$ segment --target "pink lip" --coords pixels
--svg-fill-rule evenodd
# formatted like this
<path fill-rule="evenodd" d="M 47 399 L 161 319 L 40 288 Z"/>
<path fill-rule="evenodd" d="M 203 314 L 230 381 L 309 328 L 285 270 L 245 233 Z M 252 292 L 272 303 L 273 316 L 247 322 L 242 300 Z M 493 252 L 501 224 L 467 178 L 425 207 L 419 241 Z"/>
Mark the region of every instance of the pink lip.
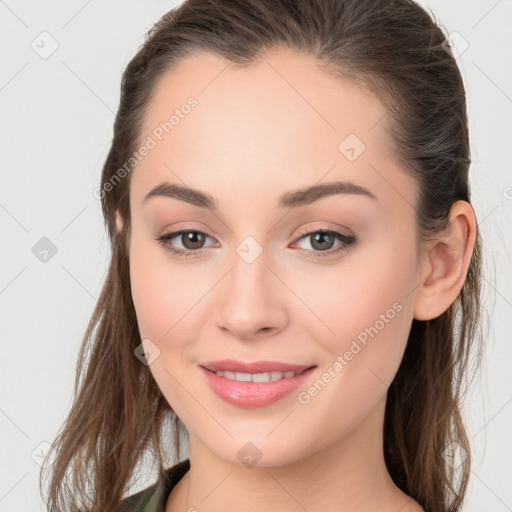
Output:
<path fill-rule="evenodd" d="M 290 393 L 303 383 L 316 368 L 311 366 L 292 365 L 281 363 L 261 362 L 248 364 L 227 360 L 215 362 L 224 367 L 208 369 L 204 366 L 199 366 L 210 387 L 220 398 L 231 404 L 246 408 L 254 408 L 268 406 L 278 401 Z M 238 368 L 234 371 L 249 373 L 261 373 L 269 371 L 299 371 L 304 370 L 300 374 L 293 377 L 271 382 L 238 382 L 215 374 L 213 370 L 224 370 L 225 367 L 229 372 L 231 368 Z M 206 363 L 210 368 L 214 363 Z"/>

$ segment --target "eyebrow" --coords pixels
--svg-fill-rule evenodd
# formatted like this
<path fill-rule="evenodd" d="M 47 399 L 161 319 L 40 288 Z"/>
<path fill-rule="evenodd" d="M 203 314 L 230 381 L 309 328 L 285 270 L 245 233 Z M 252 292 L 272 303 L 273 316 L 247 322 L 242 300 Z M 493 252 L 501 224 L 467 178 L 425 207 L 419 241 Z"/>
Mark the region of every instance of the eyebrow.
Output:
<path fill-rule="evenodd" d="M 372 192 L 365 188 L 349 182 L 338 181 L 315 185 L 293 191 L 288 192 L 280 196 L 278 203 L 279 208 L 295 208 L 308 205 L 324 197 L 343 194 L 341 195 L 351 194 L 365 196 L 377 201 L 377 197 Z M 202 208 L 206 208 L 216 211 L 218 206 L 218 201 L 205 192 L 176 184 L 164 182 L 158 185 L 149 192 L 144 198 L 143 203 L 146 203 L 150 198 L 160 196 L 177 199 Z"/>

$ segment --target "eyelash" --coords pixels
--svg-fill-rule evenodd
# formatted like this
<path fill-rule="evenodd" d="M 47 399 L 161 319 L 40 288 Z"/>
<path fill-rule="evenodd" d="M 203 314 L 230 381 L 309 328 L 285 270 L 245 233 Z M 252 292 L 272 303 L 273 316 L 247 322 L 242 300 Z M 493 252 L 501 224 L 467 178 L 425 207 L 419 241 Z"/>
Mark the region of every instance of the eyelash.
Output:
<path fill-rule="evenodd" d="M 303 231 L 299 233 L 298 241 L 310 235 L 319 233 L 332 235 L 342 243 L 338 248 L 324 251 L 318 251 L 304 250 L 307 257 L 316 258 L 326 257 L 344 251 L 357 242 L 357 238 L 353 236 L 345 235 L 336 231 L 328 229 L 315 229 L 317 230 Z M 182 229 L 164 234 L 155 238 L 163 247 L 167 251 L 178 256 L 187 257 L 195 256 L 199 255 L 205 251 L 205 249 L 189 250 L 185 250 L 177 248 L 170 244 L 170 239 L 174 238 L 184 233 L 198 233 L 208 237 L 208 235 L 202 231 L 190 229 Z"/>

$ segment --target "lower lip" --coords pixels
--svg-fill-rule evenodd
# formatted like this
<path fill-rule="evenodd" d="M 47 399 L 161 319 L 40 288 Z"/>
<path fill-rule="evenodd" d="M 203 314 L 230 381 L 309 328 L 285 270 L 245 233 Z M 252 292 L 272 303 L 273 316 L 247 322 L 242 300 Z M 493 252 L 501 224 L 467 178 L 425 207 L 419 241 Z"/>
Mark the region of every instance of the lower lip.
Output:
<path fill-rule="evenodd" d="M 251 408 L 263 407 L 274 403 L 292 392 L 306 380 L 316 367 L 312 367 L 293 377 L 270 382 L 241 382 L 233 380 L 217 375 L 213 372 L 201 366 L 200 368 L 212 390 L 221 398 L 229 403 L 240 407 Z"/>

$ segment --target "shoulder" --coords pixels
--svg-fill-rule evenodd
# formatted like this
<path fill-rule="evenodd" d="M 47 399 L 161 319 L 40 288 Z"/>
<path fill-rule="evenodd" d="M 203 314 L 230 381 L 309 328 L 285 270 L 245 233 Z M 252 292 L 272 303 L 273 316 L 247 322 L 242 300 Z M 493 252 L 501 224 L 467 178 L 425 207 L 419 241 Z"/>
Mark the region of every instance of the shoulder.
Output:
<path fill-rule="evenodd" d="M 190 460 L 186 459 L 165 470 L 165 478 L 146 488 L 122 500 L 118 508 L 118 512 L 164 512 L 167 499 L 172 490 L 190 468 Z"/>
<path fill-rule="evenodd" d="M 406 506 L 401 509 L 401 512 L 425 512 L 425 509 L 416 501 L 412 499 L 411 500 Z"/>

